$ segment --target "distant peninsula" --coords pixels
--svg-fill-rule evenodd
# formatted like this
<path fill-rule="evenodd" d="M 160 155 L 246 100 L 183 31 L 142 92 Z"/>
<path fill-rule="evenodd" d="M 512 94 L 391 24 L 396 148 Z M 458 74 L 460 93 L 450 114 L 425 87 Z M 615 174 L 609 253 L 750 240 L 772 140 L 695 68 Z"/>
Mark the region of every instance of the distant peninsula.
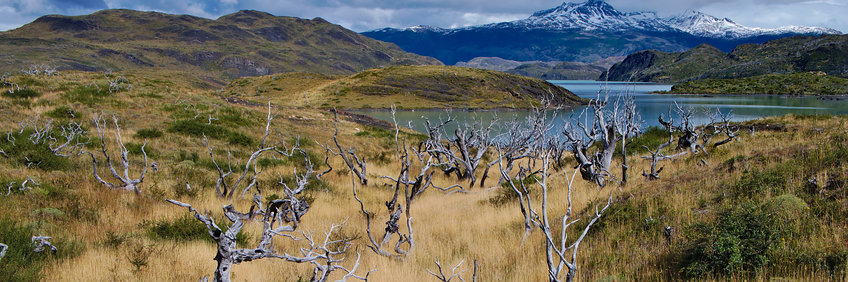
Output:
<path fill-rule="evenodd" d="M 786 95 L 848 95 L 848 79 L 836 76 L 827 75 L 823 72 L 806 72 L 802 73 L 770 74 L 743 78 L 723 79 L 704 79 L 685 82 L 674 85 L 670 91 L 663 91 L 657 93 L 676 94 L 727 94 L 742 95 L 763 94 Z"/>

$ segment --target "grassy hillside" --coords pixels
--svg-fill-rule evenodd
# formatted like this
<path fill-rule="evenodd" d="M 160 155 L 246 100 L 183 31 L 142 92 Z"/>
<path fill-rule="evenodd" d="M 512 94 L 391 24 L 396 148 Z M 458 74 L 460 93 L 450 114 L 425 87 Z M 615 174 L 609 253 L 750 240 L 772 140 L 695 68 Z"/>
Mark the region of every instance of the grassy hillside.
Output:
<path fill-rule="evenodd" d="M 649 81 L 669 83 L 709 78 L 738 78 L 769 74 L 816 71 L 821 71 L 834 76 L 848 77 L 848 35 L 826 35 L 817 37 L 799 36 L 774 40 L 761 44 L 744 44 L 737 46 L 731 53 L 725 53 L 709 45 L 702 45 L 684 52 L 674 52 L 670 53 L 653 50 L 641 51 L 630 55 L 622 62 L 611 67 L 608 72 L 610 80 L 621 81 Z"/>
<path fill-rule="evenodd" d="M 769 94 L 792 95 L 848 95 L 848 79 L 840 77 L 814 73 L 793 73 L 791 74 L 773 74 L 733 79 L 705 79 L 686 82 L 674 85 L 668 93 L 685 94 Z"/>
<path fill-rule="evenodd" d="M 542 97 L 562 105 L 569 105 L 583 103 L 582 99 L 565 89 L 544 81 L 495 71 L 459 67 L 439 66 L 396 66 L 386 68 L 366 70 L 351 76 L 328 76 L 316 74 L 295 73 L 237 79 L 230 83 L 224 90 L 223 95 L 257 103 L 269 100 L 276 104 L 293 107 L 349 108 L 388 108 L 394 105 L 400 108 L 489 108 L 510 107 L 525 108 L 538 103 Z"/>
<path fill-rule="evenodd" d="M 601 66 L 576 62 L 563 62 L 559 63 L 530 63 L 520 65 L 505 72 L 521 75 L 548 80 L 596 80 L 600 74 L 604 72 L 606 68 Z"/>
<path fill-rule="evenodd" d="M 218 97 L 219 93 L 196 87 L 204 80 L 162 71 L 122 72 L 132 86 L 109 93 L 102 73 L 62 72 L 56 77 L 17 75 L 8 80 L 28 84 L 29 95 L 0 97 L 0 131 L 13 137 L 0 138 L 0 184 L 11 189 L 0 193 L 0 242 L 10 245 L 10 250 L 0 262 L 0 281 L 192 280 L 213 273 L 215 248 L 204 228 L 180 208 L 163 201 L 174 198 L 207 212 L 223 226 L 222 206 L 231 202 L 214 196 L 217 174 L 201 135 L 206 134 L 219 162 L 231 153 L 236 172 L 263 137 L 266 105 L 252 106 L 228 103 Z M 659 180 L 647 183 L 635 174 L 651 165 L 647 161 L 630 158 L 631 178 L 629 186 L 599 188 L 581 180 L 575 181 L 574 216 L 585 219 L 612 191 L 615 201 L 580 246 L 578 280 L 674 280 L 686 277 L 701 280 L 845 280 L 848 266 L 848 161 L 847 117 L 789 116 L 745 123 L 756 132 L 743 131 L 738 141 L 695 155 L 661 163 L 665 168 Z M 435 189 L 427 190 L 415 204 L 416 249 L 403 260 L 380 257 L 365 247 L 365 221 L 352 195 L 351 176 L 338 157 L 329 160 L 336 169 L 308 188 L 311 209 L 297 228 L 321 236 L 332 223 L 347 222 L 340 232 L 354 241 L 343 265 L 351 266 L 357 249 L 361 255 L 360 271 L 377 268 L 370 276 L 372 281 L 426 280 L 437 258 L 446 266 L 462 262 L 468 280 L 474 259 L 479 262 L 479 281 L 545 281 L 544 236 L 535 229 L 522 244 L 523 222 L 516 199 L 508 189 L 491 180 L 489 187 L 468 189 L 468 193 L 447 194 Z M 84 148 L 98 154 L 99 146 L 91 117 L 99 113 L 117 115 L 129 157 L 131 176 L 137 177 L 144 163 L 140 155 L 142 143 L 158 170 L 149 170 L 138 194 L 107 189 L 93 178 L 90 158 L 86 155 L 61 158 L 48 153 L 49 142 L 30 145 L 29 132 L 19 133 L 21 120 L 43 126 L 51 118 L 55 127 L 78 121 L 91 143 Z M 355 146 L 368 163 L 369 186 L 356 188 L 367 209 L 380 210 L 391 193 L 381 175 L 398 175 L 393 132 L 357 123 L 341 116 L 340 138 L 346 146 Z M 314 171 L 324 171 L 323 150 L 311 141 L 331 141 L 333 129 L 332 114 L 325 110 L 281 107 L 271 126 L 270 142 L 300 142 L 316 166 Z M 234 280 L 308 280 L 312 266 L 268 259 L 241 263 L 233 268 Z M 259 162 L 258 186 L 267 197 L 284 193 L 277 181 L 291 181 L 299 160 L 264 157 Z M 550 211 L 552 216 L 565 214 L 567 176 L 557 171 L 551 177 Z M 360 77 L 292 76 L 290 86 L 307 81 L 382 81 L 403 76 L 383 76 L 388 69 L 367 71 Z M 33 254 L 28 237 L 39 234 L 52 237 L 59 251 Z M 246 226 L 240 246 L 256 245 L 262 227 L 252 223 Z M 296 253 L 302 243 L 279 238 L 273 246 L 280 252 Z M 463 182 L 437 172 L 432 180 L 442 187 Z M 105 134 L 109 151 L 117 157 L 112 125 Z M 239 211 L 247 210 L 251 203 L 249 198 L 231 201 Z M 24 190 L 16 188 L 29 177 L 40 184 Z M 400 134 L 410 140 L 421 138 L 419 134 L 408 132 Z M 634 140 L 633 144 L 656 144 L 655 140 Z M 672 236 L 664 236 L 665 225 L 672 229 Z M 387 216 L 378 214 L 374 222 L 383 222 Z M 574 167 L 574 161 L 567 157 L 565 167 Z M 642 138 L 665 139 L 661 134 Z M 493 170 L 490 180 L 499 178 Z"/>
<path fill-rule="evenodd" d="M 155 67 L 205 74 L 216 79 L 287 72 L 316 72 L 330 74 L 350 74 L 374 67 L 409 64 L 442 64 L 436 60 L 404 52 L 393 44 L 377 41 L 318 18 L 312 20 L 289 17 L 279 17 L 256 11 L 241 11 L 212 20 L 191 16 L 127 10 L 104 10 L 89 15 L 77 16 L 50 15 L 41 17 L 31 23 L 10 31 L 0 33 L 0 72 L 16 72 L 27 68 L 32 64 L 48 64 L 62 69 L 85 70 L 131 70 Z"/>

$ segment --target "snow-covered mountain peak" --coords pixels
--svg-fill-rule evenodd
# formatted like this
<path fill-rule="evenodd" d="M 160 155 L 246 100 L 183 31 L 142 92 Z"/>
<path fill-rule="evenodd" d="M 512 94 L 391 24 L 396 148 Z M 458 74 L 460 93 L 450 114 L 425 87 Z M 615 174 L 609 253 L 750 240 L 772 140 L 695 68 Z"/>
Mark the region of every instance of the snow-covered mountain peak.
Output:
<path fill-rule="evenodd" d="M 697 11 L 689 10 L 679 15 L 666 18 L 659 17 L 655 12 L 621 12 L 603 0 L 588 0 L 584 2 L 565 2 L 556 7 L 534 13 L 528 18 L 516 21 L 450 29 L 427 26 L 417 26 L 401 29 L 383 29 L 374 32 L 410 31 L 417 32 L 430 32 L 447 34 L 463 30 L 473 30 L 477 28 L 499 28 L 506 27 L 536 30 L 572 30 L 591 31 L 596 30 L 617 32 L 626 31 L 637 31 L 687 33 L 700 37 L 735 40 L 749 37 L 800 34 L 841 34 L 833 29 L 818 27 L 804 27 L 792 26 L 776 28 L 768 28 L 746 27 L 726 18 L 719 18 Z"/>
<path fill-rule="evenodd" d="M 698 11 L 689 10 L 679 15 L 664 19 L 669 25 L 673 27 L 694 35 L 708 37 L 734 39 L 755 36 L 784 34 L 788 33 L 809 34 L 839 34 L 839 32 L 833 29 L 818 27 L 805 27 L 791 26 L 776 28 L 767 28 L 749 27 L 738 24 L 729 19 L 725 18 L 721 19 Z"/>
<path fill-rule="evenodd" d="M 589 1 L 578 3 L 566 2 L 559 6 L 554 8 L 537 12 L 527 19 L 517 21 L 513 23 L 529 28 L 536 29 L 576 29 L 593 30 L 597 29 L 606 30 L 647 29 L 667 30 L 669 28 L 652 12 L 639 12 L 623 13 L 604 1 L 598 0 L 589 0 Z"/>

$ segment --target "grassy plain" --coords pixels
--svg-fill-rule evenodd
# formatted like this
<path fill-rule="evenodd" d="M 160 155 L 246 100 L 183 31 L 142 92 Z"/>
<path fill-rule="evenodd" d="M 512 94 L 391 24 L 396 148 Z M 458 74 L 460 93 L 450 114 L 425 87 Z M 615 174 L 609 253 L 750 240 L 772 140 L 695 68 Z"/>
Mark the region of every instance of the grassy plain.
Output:
<path fill-rule="evenodd" d="M 106 80 L 101 73 L 65 72 L 53 77 L 13 76 L 11 80 L 20 83 L 27 80 L 36 96 L 0 98 L 0 130 L 17 131 L 19 122 L 41 114 L 41 123 L 50 117 L 58 123 L 77 121 L 96 139 L 90 117 L 99 112 L 118 116 L 125 143 L 138 145 L 147 141 L 147 151 L 160 170 L 148 172 L 140 194 L 106 189 L 93 178 L 88 156 L 72 156 L 54 168 L 28 167 L 18 158 L 0 157 L 0 185 L 33 177 L 42 185 L 0 198 L 0 240 L 16 250 L 26 248 L 29 234 L 52 236 L 60 252 L 25 257 L 23 252 L 0 259 L 0 280 L 94 281 L 137 280 L 145 281 L 190 280 L 213 273 L 215 246 L 197 228 L 185 227 L 187 210 L 165 203 L 165 198 L 190 203 L 223 222 L 221 207 L 229 202 L 215 197 L 215 173 L 201 137 L 176 125 L 182 122 L 208 123 L 210 130 L 222 130 L 220 139 L 210 137 L 219 161 L 230 149 L 235 160 L 244 160 L 262 137 L 266 107 L 226 103 L 220 92 L 202 87 L 204 81 L 164 71 L 124 73 L 134 87 L 114 93 L 100 92 Z M 583 219 L 612 192 L 616 200 L 580 247 L 578 281 L 672 280 L 686 278 L 702 280 L 845 280 L 848 266 L 848 142 L 845 117 L 817 116 L 785 116 L 746 123 L 755 131 L 742 134 L 739 140 L 701 154 L 661 163 L 665 168 L 658 181 L 647 182 L 637 175 L 649 166 L 648 161 L 631 159 L 631 182 L 622 188 L 612 185 L 602 189 L 582 180 L 575 183 L 575 212 Z M 492 180 L 487 187 L 468 188 L 469 193 L 446 194 L 436 190 L 426 191 L 413 207 L 416 247 L 409 256 L 399 261 L 378 256 L 364 246 L 364 220 L 352 195 L 352 181 L 339 159 L 331 160 L 336 169 L 308 194 L 315 200 L 298 230 L 322 235 L 332 223 L 346 223 L 341 233 L 356 238 L 344 265 L 351 266 L 357 250 L 362 256 L 360 270 L 377 269 L 371 276 L 374 281 L 430 281 L 435 259 L 451 266 L 463 261 L 464 278 L 470 279 L 472 261 L 478 260 L 480 281 L 541 281 L 546 279 L 543 237 L 536 229 L 522 246 L 523 224 L 517 201 L 495 204 L 491 199 L 509 193 Z M 357 188 L 368 210 L 378 211 L 377 224 L 387 219 L 383 206 L 391 192 L 381 176 L 398 174 L 392 134 L 342 118 L 339 134 L 344 145 L 356 146 L 366 155 L 371 185 Z M 257 102 L 273 101 L 280 113 L 272 125 L 273 141 L 300 141 L 304 148 L 319 157 L 323 151 L 312 141 L 329 142 L 332 136 L 332 115 L 328 111 L 275 102 L 287 99 L 270 93 Z M 296 281 L 310 276 L 311 266 L 268 259 L 235 265 L 232 277 L 238 281 Z M 265 194 L 279 193 L 278 174 L 290 177 L 297 162 L 266 160 L 258 184 Z M 551 214 L 561 216 L 565 209 L 565 171 L 552 175 Z M 248 223 L 244 241 L 255 245 L 262 226 Z M 294 252 L 299 243 L 280 237 L 274 247 L 280 252 Z M 130 154 L 131 176 L 137 176 L 143 163 L 139 154 Z M 434 180 L 441 185 L 457 184 L 457 180 L 437 173 Z M 250 200 L 233 200 L 236 209 L 247 210 Z M 662 235 L 666 225 L 673 229 L 671 238 Z M 112 138 L 106 143 L 116 155 Z M 633 144 L 652 144 L 648 139 Z M 1 147 L 11 155 L 12 147 Z"/>

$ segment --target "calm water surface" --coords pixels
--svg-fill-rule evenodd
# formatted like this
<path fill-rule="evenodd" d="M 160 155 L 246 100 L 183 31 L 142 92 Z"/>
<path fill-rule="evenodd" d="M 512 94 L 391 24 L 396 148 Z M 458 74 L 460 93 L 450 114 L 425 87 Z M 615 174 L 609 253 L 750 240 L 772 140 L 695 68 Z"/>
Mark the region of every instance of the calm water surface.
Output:
<path fill-rule="evenodd" d="M 703 95 L 684 95 L 650 94 L 655 91 L 670 90 L 671 85 L 647 83 L 636 83 L 560 80 L 549 81 L 561 86 L 584 98 L 596 98 L 599 92 L 608 94 L 611 102 L 617 96 L 633 92 L 638 111 L 647 126 L 659 125 L 657 118 L 660 114 L 666 114 L 675 102 L 682 106 L 692 108 L 696 113 L 696 122 L 708 122 L 708 112 L 719 110 L 725 113 L 730 112 L 737 121 L 749 120 L 769 116 L 777 116 L 789 114 L 826 114 L 843 115 L 848 114 L 848 100 L 824 100 L 817 97 L 803 97 L 760 95 L 723 95 L 719 96 Z M 411 123 L 413 129 L 423 131 L 422 116 L 435 121 L 447 118 L 448 114 L 460 122 L 478 120 L 486 122 L 493 120 L 504 121 L 527 116 L 527 111 L 479 111 L 412 110 L 408 111 L 398 111 L 396 116 L 400 125 L 405 126 Z M 583 110 L 585 106 L 581 106 L 557 110 L 555 114 L 555 128 L 559 128 L 567 122 L 572 122 Z M 363 111 L 363 113 L 376 118 L 391 121 L 391 113 L 387 111 Z M 451 132 L 455 127 L 446 128 Z"/>

